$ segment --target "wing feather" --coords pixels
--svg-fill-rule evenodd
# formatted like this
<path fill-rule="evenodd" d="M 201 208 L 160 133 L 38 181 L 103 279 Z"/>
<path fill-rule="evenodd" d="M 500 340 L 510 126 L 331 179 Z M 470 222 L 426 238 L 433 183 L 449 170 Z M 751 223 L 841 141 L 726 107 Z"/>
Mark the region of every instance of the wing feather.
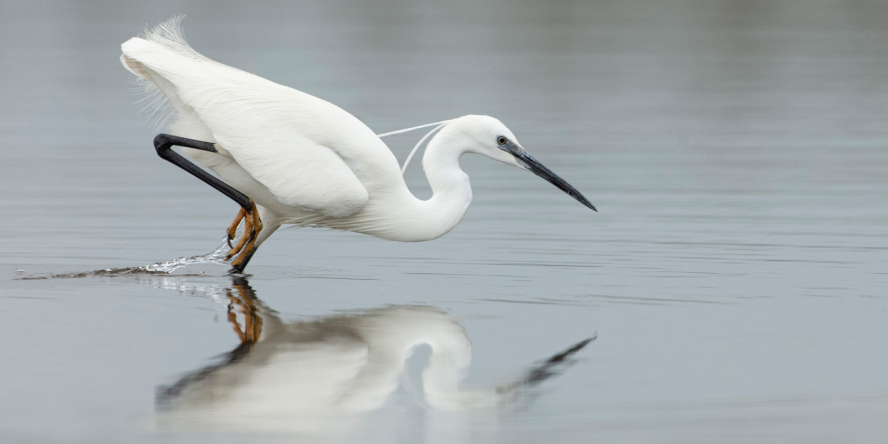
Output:
<path fill-rule="evenodd" d="M 168 22 L 148 33 L 148 39 L 133 38 L 123 44 L 121 60 L 127 69 L 154 84 L 170 100 L 180 120 L 197 120 L 209 130 L 223 154 L 229 155 L 283 204 L 338 217 L 354 214 L 365 206 L 369 198 L 367 189 L 360 176 L 362 167 L 375 162 L 376 166 L 397 171 L 397 160 L 369 128 L 350 114 L 326 101 L 210 60 L 193 51 L 178 33 L 176 23 Z"/>

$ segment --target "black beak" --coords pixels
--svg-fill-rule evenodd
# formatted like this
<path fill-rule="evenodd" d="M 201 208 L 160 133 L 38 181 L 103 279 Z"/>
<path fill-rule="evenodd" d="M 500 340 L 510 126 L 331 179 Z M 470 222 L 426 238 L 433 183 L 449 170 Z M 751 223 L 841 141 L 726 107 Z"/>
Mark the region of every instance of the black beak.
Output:
<path fill-rule="evenodd" d="M 527 153 L 523 148 L 506 146 L 506 150 L 515 156 L 519 164 L 523 165 L 527 169 L 552 184 L 592 210 L 597 212 L 597 209 L 577 190 L 563 179 L 543 165 L 538 161 Z"/>

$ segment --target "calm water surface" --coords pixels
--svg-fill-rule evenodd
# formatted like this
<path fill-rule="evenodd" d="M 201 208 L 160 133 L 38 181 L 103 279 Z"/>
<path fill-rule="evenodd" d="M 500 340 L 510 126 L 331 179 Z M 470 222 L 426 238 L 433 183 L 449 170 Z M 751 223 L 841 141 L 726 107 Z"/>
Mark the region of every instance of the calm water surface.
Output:
<path fill-rule="evenodd" d="M 0 3 L 0 188 L 4 222 L 0 227 L 0 441 L 6 442 L 582 442 L 884 442 L 888 434 L 888 360 L 885 356 L 888 270 L 888 6 L 879 2 L 775 1 L 771 2 L 524 2 L 326 3 L 96 2 Z M 184 13 L 186 34 L 194 47 L 209 57 L 333 101 L 381 132 L 471 113 L 492 114 L 508 124 L 531 153 L 586 194 L 601 212 L 593 213 L 540 179 L 483 158 L 464 157 L 463 166 L 473 180 L 475 201 L 461 225 L 433 243 L 401 244 L 350 233 L 306 229 L 277 232 L 252 260 L 246 283 L 224 276 L 225 266 L 188 267 L 170 275 L 95 276 L 69 279 L 30 278 L 146 264 L 212 250 L 238 208 L 225 198 L 155 156 L 152 127 L 118 59 L 120 44 L 146 26 Z M 419 134 L 390 138 L 395 154 L 403 161 Z M 550 367 L 545 360 L 596 334 L 597 340 Z M 417 196 L 430 195 L 417 164 L 406 175 Z M 260 337 L 252 351 L 240 338 Z"/>

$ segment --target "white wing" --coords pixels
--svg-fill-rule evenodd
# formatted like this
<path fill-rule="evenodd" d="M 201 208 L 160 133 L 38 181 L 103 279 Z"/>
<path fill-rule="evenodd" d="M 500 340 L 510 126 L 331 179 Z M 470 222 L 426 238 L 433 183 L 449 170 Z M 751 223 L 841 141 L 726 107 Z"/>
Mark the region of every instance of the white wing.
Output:
<path fill-rule="evenodd" d="M 370 169 L 398 170 L 397 160 L 373 132 L 355 117 L 334 105 L 315 97 L 207 59 L 190 48 L 181 36 L 177 21 L 169 21 L 149 32 L 145 39 L 133 38 L 123 44 L 121 59 L 128 70 L 154 83 L 172 103 L 180 121 L 198 122 L 207 128 L 224 155 L 228 155 L 271 192 L 283 204 L 338 217 L 350 215 L 362 209 L 369 199 L 366 182 L 374 180 Z"/>

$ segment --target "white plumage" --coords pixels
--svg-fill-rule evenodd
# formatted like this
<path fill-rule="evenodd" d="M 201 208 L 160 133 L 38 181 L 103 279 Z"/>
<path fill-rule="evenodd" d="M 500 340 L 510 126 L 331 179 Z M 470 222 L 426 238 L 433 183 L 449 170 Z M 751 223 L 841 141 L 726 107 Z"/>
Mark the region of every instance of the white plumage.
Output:
<path fill-rule="evenodd" d="M 518 401 L 528 389 L 559 373 L 573 362 L 569 358 L 592 340 L 584 341 L 519 373 L 519 377 L 496 387 L 465 389 L 461 383 L 471 363 L 471 343 L 463 327 L 452 317 L 436 308 L 417 306 L 394 306 L 288 324 L 257 298 L 230 300 L 253 319 L 251 336 L 237 348 L 219 363 L 191 373 L 177 382 L 158 391 L 161 410 L 158 422 L 167 427 L 250 429 L 328 433 L 337 434 L 352 426 L 357 414 L 380 409 L 402 383 L 406 363 L 418 346 L 428 345 L 431 352 L 418 389 L 427 405 L 435 410 L 458 411 L 491 408 Z M 251 289 L 239 294 L 254 296 Z M 241 324 L 234 323 L 238 332 Z"/>
<path fill-rule="evenodd" d="M 264 225 L 256 241 L 256 248 L 282 224 L 324 227 L 359 232 L 397 241 L 422 241 L 436 238 L 450 231 L 462 218 L 473 197 L 467 175 L 459 168 L 458 158 L 464 153 L 475 152 L 538 174 L 594 209 L 577 191 L 526 154 L 513 135 L 499 120 L 486 116 L 465 116 L 448 122 L 429 143 L 422 162 L 434 195 L 426 202 L 413 196 L 403 180 L 396 157 L 375 133 L 355 117 L 331 103 L 209 59 L 197 53 L 184 41 L 177 18 L 151 29 L 143 38 L 133 38 L 123 44 L 121 61 L 127 69 L 159 89 L 174 109 L 174 120 L 168 131 L 175 136 L 215 143 L 218 154 L 185 148 L 185 153 L 216 173 L 221 180 L 255 201 Z"/>

